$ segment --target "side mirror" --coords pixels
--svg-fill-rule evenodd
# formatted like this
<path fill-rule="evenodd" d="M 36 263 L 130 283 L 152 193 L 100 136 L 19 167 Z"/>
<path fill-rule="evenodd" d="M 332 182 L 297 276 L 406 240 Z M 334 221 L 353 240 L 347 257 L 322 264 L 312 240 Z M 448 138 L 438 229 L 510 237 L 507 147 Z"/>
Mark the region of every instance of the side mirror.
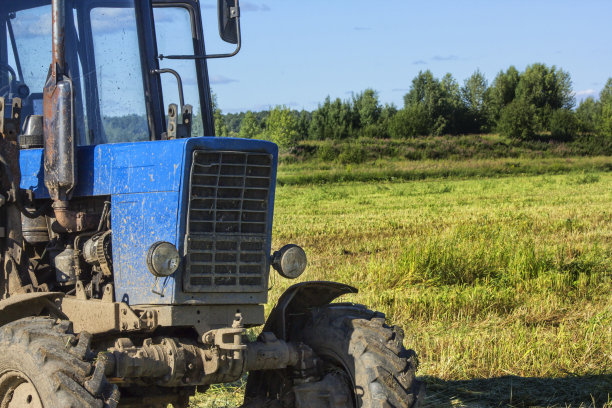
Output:
<path fill-rule="evenodd" d="M 239 19 L 240 15 L 238 0 L 218 0 L 219 33 L 222 40 L 232 44 L 238 44 L 240 35 L 240 23 Z"/>

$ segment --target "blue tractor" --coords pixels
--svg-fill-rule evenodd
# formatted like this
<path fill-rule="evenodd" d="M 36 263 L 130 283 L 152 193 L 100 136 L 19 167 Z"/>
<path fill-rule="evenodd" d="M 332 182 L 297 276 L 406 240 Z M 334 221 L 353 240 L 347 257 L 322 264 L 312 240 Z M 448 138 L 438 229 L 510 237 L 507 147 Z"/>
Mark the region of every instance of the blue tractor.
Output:
<path fill-rule="evenodd" d="M 206 54 L 200 0 L 0 0 L 0 164 L 0 407 L 66 408 L 188 406 L 190 396 L 215 384 L 232 382 L 248 376 L 243 407 L 417 407 L 423 399 L 423 384 L 415 379 L 416 355 L 403 347 L 402 329 L 386 325 L 384 316 L 359 305 L 332 302 L 341 295 L 356 292 L 355 288 L 334 282 L 304 282 L 290 287 L 265 319 L 270 267 L 286 278 L 296 278 L 306 269 L 306 255 L 300 247 L 290 244 L 272 253 L 271 236 L 278 155 L 277 145 L 266 141 L 214 137 L 213 108 L 206 61 L 237 54 L 241 45 L 239 0 L 218 0 L 220 39 L 237 47 L 231 54 Z"/>

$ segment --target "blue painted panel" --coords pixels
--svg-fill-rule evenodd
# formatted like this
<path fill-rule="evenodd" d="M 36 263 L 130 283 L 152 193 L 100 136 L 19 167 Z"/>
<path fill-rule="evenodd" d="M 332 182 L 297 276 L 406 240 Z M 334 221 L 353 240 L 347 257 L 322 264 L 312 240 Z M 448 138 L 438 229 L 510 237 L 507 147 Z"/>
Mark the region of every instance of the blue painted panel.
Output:
<path fill-rule="evenodd" d="M 131 304 L 168 304 L 173 302 L 174 296 L 174 276 L 159 282 L 161 288 L 165 282 L 164 297 L 151 292 L 155 283 L 155 279 L 146 266 L 146 254 L 149 247 L 158 241 L 166 241 L 178 246 L 176 228 L 178 221 L 179 192 L 156 192 L 154 193 L 126 194 L 112 196 L 112 207 L 113 250 L 115 281 L 115 292 L 116 298 Z"/>
<path fill-rule="evenodd" d="M 74 196 L 79 197 L 164 191 L 179 191 L 183 169 L 183 156 L 185 149 L 186 139 L 179 140 L 115 144 L 79 147 L 77 153 L 78 181 Z M 37 198 L 49 198 L 48 191 L 44 185 L 43 154 L 43 149 L 32 149 L 21 152 L 20 160 L 22 176 L 21 188 L 33 190 Z"/>

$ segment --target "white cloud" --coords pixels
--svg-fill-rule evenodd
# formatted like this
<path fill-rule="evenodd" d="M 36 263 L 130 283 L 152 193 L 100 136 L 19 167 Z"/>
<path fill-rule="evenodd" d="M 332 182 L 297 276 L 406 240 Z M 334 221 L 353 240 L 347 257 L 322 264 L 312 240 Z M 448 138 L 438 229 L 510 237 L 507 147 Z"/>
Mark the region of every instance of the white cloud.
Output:
<path fill-rule="evenodd" d="M 235 82 L 239 82 L 238 80 L 230 78 L 220 75 L 215 75 L 210 78 L 210 83 L 215 85 L 220 84 L 227 84 Z"/>
<path fill-rule="evenodd" d="M 591 89 L 588 89 L 584 90 L 576 91 L 575 94 L 577 96 L 592 96 L 596 94 L 597 93 L 595 90 Z"/>
<path fill-rule="evenodd" d="M 93 9 L 91 16 L 91 22 L 94 35 L 106 34 L 123 30 L 134 30 L 136 26 L 135 13 L 133 8 L 122 8 L 100 7 Z M 52 32 L 52 20 L 50 12 L 36 15 L 27 12 L 17 13 L 17 18 L 12 21 L 15 33 L 18 38 L 50 37 Z M 165 20 L 162 14 L 162 20 Z"/>
<path fill-rule="evenodd" d="M 432 60 L 437 61 L 451 61 L 458 60 L 459 57 L 455 55 L 445 55 L 443 56 L 437 55 L 433 57 L 432 56 Z"/>
<path fill-rule="evenodd" d="M 16 19 L 12 21 L 14 31 L 17 37 L 26 38 L 44 36 L 51 37 L 52 23 L 51 13 L 46 13 L 39 15 L 24 14 L 18 14 Z"/>
<path fill-rule="evenodd" d="M 110 33 L 122 30 L 132 30 L 136 28 L 135 11 L 130 8 L 97 8 L 92 10 L 91 17 L 94 36 L 102 34 Z"/>
<path fill-rule="evenodd" d="M 265 4 L 255 4 L 251 2 L 246 2 L 246 1 L 242 3 L 241 2 L 240 7 L 241 11 L 248 11 L 246 12 L 253 11 L 262 11 L 266 12 L 271 10 L 269 6 Z"/>

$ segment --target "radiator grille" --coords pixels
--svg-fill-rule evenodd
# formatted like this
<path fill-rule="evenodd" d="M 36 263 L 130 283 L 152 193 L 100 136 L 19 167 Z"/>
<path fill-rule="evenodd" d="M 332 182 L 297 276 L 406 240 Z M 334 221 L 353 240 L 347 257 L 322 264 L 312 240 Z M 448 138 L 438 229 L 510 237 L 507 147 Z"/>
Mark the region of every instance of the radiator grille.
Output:
<path fill-rule="evenodd" d="M 273 160 L 272 155 L 259 153 L 220 151 L 194 151 L 190 179 L 189 206 L 187 224 L 186 253 L 186 262 L 184 288 L 186 292 L 256 292 L 264 290 L 267 283 L 268 245 L 269 233 L 268 228 L 268 214 Z"/>

